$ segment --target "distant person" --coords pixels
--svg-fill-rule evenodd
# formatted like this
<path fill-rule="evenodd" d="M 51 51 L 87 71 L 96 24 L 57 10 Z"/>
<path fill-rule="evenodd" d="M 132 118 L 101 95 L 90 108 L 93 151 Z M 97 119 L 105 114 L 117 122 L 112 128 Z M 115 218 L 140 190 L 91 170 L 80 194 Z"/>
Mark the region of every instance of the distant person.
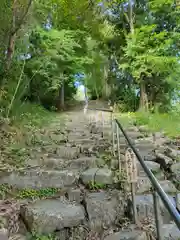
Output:
<path fill-rule="evenodd" d="M 113 111 L 113 108 L 111 100 L 108 101 L 108 105 L 111 111 L 112 109 Z"/>

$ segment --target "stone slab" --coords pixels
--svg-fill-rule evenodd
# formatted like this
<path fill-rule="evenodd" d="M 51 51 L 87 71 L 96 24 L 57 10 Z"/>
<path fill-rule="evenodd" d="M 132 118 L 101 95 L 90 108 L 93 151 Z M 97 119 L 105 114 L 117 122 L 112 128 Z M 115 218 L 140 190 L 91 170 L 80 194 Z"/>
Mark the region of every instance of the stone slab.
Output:
<path fill-rule="evenodd" d="M 47 200 L 40 200 L 27 206 L 23 206 L 21 210 L 21 213 L 26 223 L 31 231 L 34 231 L 40 234 L 49 234 L 62 229 L 67 228 L 75 227 L 80 225 L 84 223 L 85 217 L 84 208 L 80 205 L 74 204 L 64 200 L 64 201 L 59 199 L 53 200 L 45 199 Z"/>

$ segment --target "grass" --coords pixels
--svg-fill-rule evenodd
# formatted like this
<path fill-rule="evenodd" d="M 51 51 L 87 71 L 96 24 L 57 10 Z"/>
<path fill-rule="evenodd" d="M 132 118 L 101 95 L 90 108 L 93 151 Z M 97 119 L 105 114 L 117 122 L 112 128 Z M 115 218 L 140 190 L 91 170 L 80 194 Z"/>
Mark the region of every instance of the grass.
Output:
<path fill-rule="evenodd" d="M 27 239 L 30 240 L 55 240 L 56 239 L 55 236 L 51 235 L 41 235 L 36 233 L 32 233 L 30 236 L 29 235 Z"/>
<path fill-rule="evenodd" d="M 54 124 L 53 127 L 55 130 L 61 124 L 61 120 L 64 120 L 65 116 L 64 114 L 56 114 L 58 113 L 48 111 L 39 105 L 29 103 L 25 103 L 18 108 L 16 108 L 16 111 L 13 111 L 13 115 L 8 119 L 0 117 L 1 124 L 0 133 L 0 137 L 2 140 L 0 143 L 0 165 L 9 165 L 17 167 L 22 167 L 25 161 L 29 156 L 29 149 L 35 147 L 34 139 L 38 137 L 37 141 L 43 141 L 42 139 L 47 135 L 40 131 L 45 130 L 46 134 L 52 134 L 48 132 L 48 126 Z M 64 122 L 62 121 L 62 127 Z"/>
<path fill-rule="evenodd" d="M 25 128 L 30 128 L 28 127 L 35 128 L 39 128 L 48 123 L 55 117 L 58 115 L 54 112 L 47 111 L 47 110 L 42 107 L 42 106 L 30 103 L 29 104 L 28 102 L 21 106 L 19 110 L 17 109 L 15 113 L 14 111 L 14 116 L 11 118 L 13 123 L 16 125 L 21 126 Z"/>
<path fill-rule="evenodd" d="M 0 187 L 0 199 L 6 199 L 9 197 L 11 197 L 17 199 L 27 199 L 31 200 L 40 199 L 46 199 L 46 198 L 58 196 L 62 194 L 62 190 L 58 188 L 50 188 L 32 189 L 17 189 L 7 184 L 1 184 Z"/>
<path fill-rule="evenodd" d="M 139 112 L 122 114 L 117 114 L 117 117 L 121 122 L 124 127 L 132 126 L 130 125 L 135 124 L 139 126 L 142 125 L 146 125 L 150 132 L 164 132 L 166 136 L 168 136 L 172 138 L 175 138 L 180 137 L 180 110 L 176 110 L 169 113 L 159 114 L 161 113 L 156 113 L 152 114 L 152 113 Z"/>

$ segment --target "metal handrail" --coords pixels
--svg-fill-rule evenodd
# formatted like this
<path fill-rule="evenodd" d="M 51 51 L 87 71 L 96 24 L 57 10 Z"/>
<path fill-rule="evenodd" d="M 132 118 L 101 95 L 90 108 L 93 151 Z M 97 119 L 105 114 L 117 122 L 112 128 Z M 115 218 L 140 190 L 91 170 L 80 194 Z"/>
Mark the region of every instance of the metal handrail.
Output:
<path fill-rule="evenodd" d="M 143 169 L 147 175 L 155 191 L 157 192 L 161 199 L 168 211 L 171 216 L 179 229 L 180 229 L 180 215 L 179 213 L 170 200 L 168 196 L 164 191 L 161 186 L 158 182 L 156 178 L 147 166 L 140 155 L 127 135 L 124 130 L 122 126 L 118 120 L 116 119 L 114 119 L 115 123 L 116 123 L 123 134 L 129 145 L 133 151 L 140 163 Z"/>
<path fill-rule="evenodd" d="M 154 208 L 155 218 L 157 233 L 157 238 L 158 240 L 162 240 L 163 238 L 162 236 L 161 221 L 159 213 L 159 196 L 175 223 L 179 230 L 180 230 L 180 215 L 175 206 L 173 205 L 168 196 L 164 191 L 156 178 L 147 166 L 141 156 L 133 145 L 133 144 L 127 135 L 119 121 L 117 119 L 113 119 L 113 115 L 112 117 L 113 111 L 110 109 L 103 109 L 99 108 L 91 109 L 93 108 L 88 108 L 88 110 L 107 112 L 111 113 L 112 134 L 113 148 L 113 154 L 115 154 L 115 150 L 114 148 L 115 144 L 115 140 L 113 126 L 115 122 L 116 126 L 116 131 L 117 145 L 118 151 L 119 169 L 120 173 L 121 171 L 121 165 L 120 152 L 119 131 L 121 131 L 122 132 L 129 146 L 132 150 L 140 163 L 143 169 L 151 183 L 153 188 L 153 194 Z M 135 204 L 135 194 L 134 183 L 131 183 L 131 191 L 133 207 L 134 223 L 138 223 L 137 210 Z M 104 118 L 102 119 L 103 123 L 102 126 L 104 126 Z"/>

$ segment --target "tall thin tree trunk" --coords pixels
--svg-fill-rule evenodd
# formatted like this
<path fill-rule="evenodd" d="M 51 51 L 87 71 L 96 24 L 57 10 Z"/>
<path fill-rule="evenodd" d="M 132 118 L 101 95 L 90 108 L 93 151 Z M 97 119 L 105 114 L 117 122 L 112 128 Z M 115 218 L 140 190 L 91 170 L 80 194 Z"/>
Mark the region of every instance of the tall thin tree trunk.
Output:
<path fill-rule="evenodd" d="M 65 106 L 64 93 L 64 81 L 63 79 L 62 84 L 60 88 L 59 95 L 59 110 L 64 110 Z"/>
<path fill-rule="evenodd" d="M 148 97 L 146 91 L 145 81 L 143 80 L 141 80 L 140 85 L 140 101 L 139 110 L 149 111 L 148 110 Z"/>
<path fill-rule="evenodd" d="M 5 66 L 6 73 L 8 73 L 8 72 L 10 68 L 11 63 L 14 51 L 16 36 L 16 32 L 14 30 L 16 26 L 16 0 L 13 1 L 12 12 L 12 23 L 10 32 L 8 41 L 7 54 Z"/>
<path fill-rule="evenodd" d="M 134 23 L 133 20 L 134 22 L 133 15 L 133 11 L 132 0 L 129 0 L 129 24 L 131 33 L 134 34 Z"/>
<path fill-rule="evenodd" d="M 12 59 L 14 52 L 15 42 L 16 38 L 16 34 L 12 34 L 14 35 L 10 35 L 9 38 L 8 46 L 7 51 L 6 65 L 6 69 L 5 69 L 7 73 L 9 70 L 11 65 Z"/>
<path fill-rule="evenodd" d="M 18 7 L 17 0 L 13 0 L 12 9 L 12 22 L 10 31 L 9 36 L 7 50 L 7 55 L 5 65 L 5 70 L 6 74 L 7 74 L 9 70 L 11 65 L 12 59 L 14 52 L 16 37 L 17 33 L 21 27 L 24 22 L 24 20 L 27 15 L 30 8 L 32 4 L 33 0 L 29 0 L 29 1 L 26 8 L 19 21 L 17 23 L 17 11 Z"/>

